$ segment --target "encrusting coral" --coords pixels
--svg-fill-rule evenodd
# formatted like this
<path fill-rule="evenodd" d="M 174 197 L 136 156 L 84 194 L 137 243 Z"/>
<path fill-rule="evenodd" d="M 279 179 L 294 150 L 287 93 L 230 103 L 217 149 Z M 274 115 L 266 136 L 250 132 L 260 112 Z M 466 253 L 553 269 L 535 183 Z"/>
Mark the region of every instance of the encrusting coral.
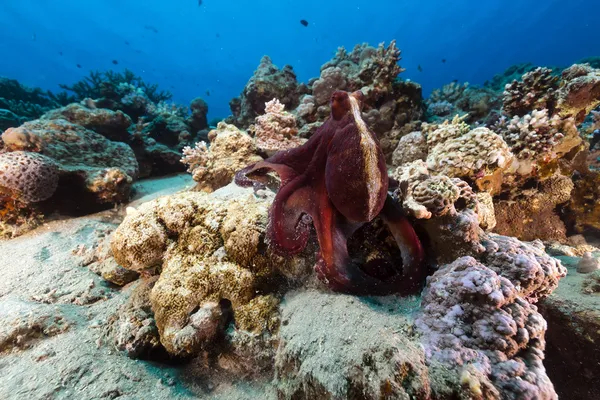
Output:
<path fill-rule="evenodd" d="M 227 309 L 230 305 L 232 315 L 239 329 L 260 332 L 264 329 L 277 329 L 271 324 L 262 324 L 252 316 L 272 317 L 270 313 L 263 314 L 256 308 L 266 306 L 273 308 L 259 299 L 277 288 L 263 285 L 280 275 L 291 276 L 307 269 L 297 268 L 297 260 L 285 260 L 271 253 L 264 244 L 264 234 L 267 223 L 268 201 L 256 199 L 248 192 L 243 192 L 234 199 L 195 192 L 187 192 L 146 203 L 130 213 L 112 237 L 112 248 L 117 262 L 126 268 L 141 272 L 156 267 L 161 267 L 161 273 L 150 294 L 150 298 L 162 344 L 171 354 L 186 355 L 195 354 L 221 331 L 229 313 Z"/>

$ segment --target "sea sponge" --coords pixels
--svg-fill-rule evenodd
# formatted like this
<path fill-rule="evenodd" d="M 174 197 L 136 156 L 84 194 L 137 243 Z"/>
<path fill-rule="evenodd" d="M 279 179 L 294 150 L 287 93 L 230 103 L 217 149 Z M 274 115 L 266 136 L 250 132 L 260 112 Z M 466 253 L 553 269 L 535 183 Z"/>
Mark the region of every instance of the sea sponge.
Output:
<path fill-rule="evenodd" d="M 14 198 L 26 203 L 33 203 L 45 200 L 51 197 L 57 189 L 59 177 L 57 164 L 50 158 L 40 154 L 23 151 L 17 151 L 13 152 L 5 153 L 0 154 L 0 193 L 5 193 Z"/>

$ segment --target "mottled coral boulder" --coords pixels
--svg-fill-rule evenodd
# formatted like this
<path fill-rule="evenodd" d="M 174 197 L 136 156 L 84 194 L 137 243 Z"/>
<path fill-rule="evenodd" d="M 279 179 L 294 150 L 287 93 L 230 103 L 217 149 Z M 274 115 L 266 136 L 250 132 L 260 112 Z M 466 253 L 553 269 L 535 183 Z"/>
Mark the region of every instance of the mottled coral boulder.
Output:
<path fill-rule="evenodd" d="M 423 312 L 415 323 L 421 333 L 426 356 L 434 374 L 439 367 L 445 369 L 447 379 L 463 386 L 466 398 L 506 399 L 535 398 L 557 399 L 556 393 L 543 365 L 546 323 L 535 307 L 519 295 L 519 289 L 500 272 L 496 272 L 470 257 L 463 257 L 441 268 L 429 278 L 422 300 Z"/>
<path fill-rule="evenodd" d="M 187 123 L 191 129 L 193 134 L 195 134 L 199 131 L 208 128 L 208 123 L 207 116 L 209 107 L 207 103 L 201 98 L 199 97 L 192 100 L 190 104 L 191 115 L 187 118 Z"/>
<path fill-rule="evenodd" d="M 2 139 L 8 151 L 27 151 L 39 153 L 54 160 L 57 165 L 59 173 L 59 187 L 68 187 L 90 197 L 92 201 L 99 203 L 115 203 L 122 202 L 128 199 L 131 186 L 138 173 L 138 165 L 133 152 L 129 146 L 123 143 L 112 142 L 99 134 L 62 119 L 50 120 L 45 119 L 28 122 L 17 128 L 11 128 L 3 133 Z"/>
<path fill-rule="evenodd" d="M 264 56 L 254 74 L 245 87 L 239 98 L 234 98 L 230 103 L 233 116 L 227 121 L 235 124 L 240 127 L 247 128 L 253 123 L 256 117 L 265 113 L 265 103 L 275 98 L 279 99 L 288 109 L 294 109 L 299 103 L 300 97 L 309 91 L 306 86 L 297 82 L 295 74 L 291 66 L 287 65 L 280 69 L 276 67 L 268 56 Z"/>
<path fill-rule="evenodd" d="M 121 111 L 114 111 L 107 109 L 91 107 L 91 108 L 79 103 L 74 103 L 59 109 L 53 110 L 43 115 L 42 119 L 50 120 L 63 119 L 105 136 L 107 139 L 115 141 L 128 142 L 129 138 L 128 128 L 132 125 L 132 119 Z"/>
<path fill-rule="evenodd" d="M 231 312 L 238 329 L 262 331 L 277 328 L 254 318 L 272 319 L 271 313 L 262 310 L 273 310 L 269 302 L 256 300 L 262 295 L 278 289 L 269 285 L 281 272 L 289 276 L 290 271 L 307 271 L 293 267 L 293 260 L 285 260 L 270 253 L 264 242 L 269 201 L 255 199 L 250 192 L 240 190 L 236 199 L 218 192 L 211 194 L 193 192 L 164 197 L 142 205 L 137 211 L 131 213 L 116 231 L 112 240 L 112 247 L 116 261 L 125 267 L 138 271 L 161 267 L 161 273 L 151 293 L 150 298 L 162 344 L 171 354 L 184 355 L 195 354 L 207 345 L 222 331 L 224 323 Z"/>
<path fill-rule="evenodd" d="M 4 153 L 0 154 L 0 195 L 5 195 L 25 203 L 33 203 L 42 201 L 51 197 L 57 189 L 59 177 L 57 165 L 52 159 L 41 154 L 23 151 L 16 151 L 14 152 Z"/>
<path fill-rule="evenodd" d="M 209 132 L 210 148 L 203 142 L 198 142 L 194 148 L 186 147 L 183 152 L 184 156 L 181 161 L 188 166 L 188 170 L 198 184 L 198 190 L 210 192 L 227 185 L 232 181 L 236 172 L 263 159 L 257 153 L 257 147 L 252 137 L 232 125 L 221 122 L 216 129 Z"/>

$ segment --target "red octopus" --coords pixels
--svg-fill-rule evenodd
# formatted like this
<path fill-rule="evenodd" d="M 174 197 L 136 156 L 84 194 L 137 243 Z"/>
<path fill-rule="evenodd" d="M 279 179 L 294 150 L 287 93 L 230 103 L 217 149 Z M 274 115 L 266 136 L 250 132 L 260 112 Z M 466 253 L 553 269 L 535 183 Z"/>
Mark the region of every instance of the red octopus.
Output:
<path fill-rule="evenodd" d="M 267 234 L 270 244 L 278 254 L 290 256 L 301 252 L 308 243 L 311 221 L 315 228 L 320 250 L 315 268 L 319 278 L 334 291 L 357 294 L 374 294 L 407 293 L 420 289 L 427 271 L 423 266 L 423 251 L 421 243 L 412 226 L 388 194 L 389 181 L 384 156 L 376 136 L 366 125 L 361 116 L 363 94 L 359 91 L 351 94 L 338 90 L 331 97 L 331 116 L 304 145 L 277 153 L 271 157 L 237 172 L 235 182 L 241 186 L 261 185 L 269 171 L 275 171 L 279 176 L 281 183 L 270 212 Z M 402 254 L 402 266 L 394 266 L 394 272 L 383 279 L 369 272 L 369 268 L 358 264 L 351 259 L 347 246 L 347 239 L 361 227 L 378 216 L 386 223 Z"/>

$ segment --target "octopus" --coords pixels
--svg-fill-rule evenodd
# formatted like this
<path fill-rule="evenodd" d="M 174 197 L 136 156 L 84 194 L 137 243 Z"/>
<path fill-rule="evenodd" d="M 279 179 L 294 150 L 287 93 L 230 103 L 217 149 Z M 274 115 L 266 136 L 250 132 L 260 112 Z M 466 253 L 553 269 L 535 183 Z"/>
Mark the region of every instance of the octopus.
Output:
<path fill-rule="evenodd" d="M 280 185 L 269 213 L 267 232 L 268 243 L 278 255 L 291 256 L 302 252 L 307 245 L 313 224 L 320 248 L 315 267 L 318 278 L 334 291 L 355 294 L 372 294 L 411 293 L 421 288 L 427 271 L 423 266 L 424 253 L 421 243 L 411 224 L 388 193 L 394 182 L 388 177 L 385 159 L 377 138 L 362 119 L 361 113 L 364 96 L 360 91 L 352 93 L 337 90 L 330 99 L 331 115 L 308 141 L 301 146 L 279 152 L 267 159 L 249 166 L 238 172 L 235 177 L 236 184 L 246 187 L 264 187 L 273 171 L 279 176 Z M 383 220 L 401 252 L 401 262 L 383 276 L 376 272 L 378 266 L 355 262 L 349 254 L 347 243 L 352 234 L 376 218 Z"/>

